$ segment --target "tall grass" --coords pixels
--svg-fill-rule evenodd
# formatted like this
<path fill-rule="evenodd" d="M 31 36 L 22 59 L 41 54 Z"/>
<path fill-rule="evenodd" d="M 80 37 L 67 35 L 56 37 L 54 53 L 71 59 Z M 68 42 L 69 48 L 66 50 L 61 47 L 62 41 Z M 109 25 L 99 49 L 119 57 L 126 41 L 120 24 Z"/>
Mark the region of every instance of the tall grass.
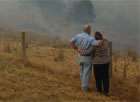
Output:
<path fill-rule="evenodd" d="M 54 61 L 56 62 L 60 61 L 64 61 L 64 50 L 61 48 L 57 48 L 53 51 L 54 57 Z"/>

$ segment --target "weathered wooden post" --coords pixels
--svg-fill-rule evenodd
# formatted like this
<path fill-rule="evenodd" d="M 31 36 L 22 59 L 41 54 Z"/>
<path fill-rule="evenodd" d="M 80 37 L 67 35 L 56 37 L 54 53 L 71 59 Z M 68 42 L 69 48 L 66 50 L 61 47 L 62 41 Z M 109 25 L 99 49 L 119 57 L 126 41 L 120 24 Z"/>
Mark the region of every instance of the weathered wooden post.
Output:
<path fill-rule="evenodd" d="M 126 62 L 128 58 L 127 57 L 123 60 L 125 60 L 123 72 L 123 78 L 126 79 L 127 77 L 127 72 L 129 63 L 127 62 Z"/>
<path fill-rule="evenodd" d="M 126 74 L 127 76 L 126 71 L 126 66 L 124 66 L 123 74 L 123 78 L 126 79 Z"/>
<path fill-rule="evenodd" d="M 1 31 L 0 34 L 0 41 L 1 43 L 1 39 L 2 35 L 1 37 Z"/>
<path fill-rule="evenodd" d="M 110 40 L 109 44 L 109 48 L 110 52 L 109 50 L 110 54 L 110 58 L 111 58 L 109 69 L 110 76 L 111 78 L 113 74 L 112 67 L 112 42 Z"/>
<path fill-rule="evenodd" d="M 26 57 L 26 49 L 25 36 L 25 32 L 22 32 L 22 53 L 23 57 Z"/>

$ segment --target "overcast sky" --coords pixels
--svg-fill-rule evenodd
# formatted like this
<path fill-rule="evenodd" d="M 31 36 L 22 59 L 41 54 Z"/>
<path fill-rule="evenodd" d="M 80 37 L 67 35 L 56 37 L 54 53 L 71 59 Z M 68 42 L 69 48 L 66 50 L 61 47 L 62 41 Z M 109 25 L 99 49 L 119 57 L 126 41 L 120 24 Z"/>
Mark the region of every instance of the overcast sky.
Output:
<path fill-rule="evenodd" d="M 101 30 L 103 29 L 107 31 L 108 35 L 112 41 L 115 41 L 116 39 L 116 43 L 126 43 L 126 45 L 135 46 L 135 48 L 139 48 L 137 47 L 136 46 L 138 42 L 140 46 L 140 43 L 140 17 L 140 0 L 91 0 L 93 5 L 95 9 L 96 18 L 94 24 L 92 25 L 95 25 L 95 29 L 97 26 L 97 30 Z M 32 24 L 37 25 L 42 29 L 47 29 L 47 27 L 50 31 L 55 33 L 55 25 L 56 23 L 53 24 L 53 19 L 52 22 L 50 20 L 48 21 L 42 16 L 40 7 L 34 3 L 41 0 L 0 0 L 0 27 L 4 26 L 5 27 L 25 27 L 21 25 L 28 25 Z M 70 7 L 73 1 L 81 1 L 79 0 L 62 0 L 66 5 L 67 9 Z M 59 31 L 60 29 L 60 32 L 63 27 L 56 25 L 56 27 L 59 27 Z M 48 0 L 43 0 L 46 1 Z M 55 0 L 58 1 L 60 0 Z M 109 34 L 110 32 L 110 36 Z"/>
<path fill-rule="evenodd" d="M 95 9 L 96 15 L 96 19 L 94 23 L 95 25 L 99 25 L 113 31 L 130 35 L 131 34 L 135 34 L 133 35 L 138 36 L 139 32 L 140 16 L 140 7 L 139 9 L 140 4 L 140 0 L 91 0 L 93 5 Z M 33 1 L 37 2 L 36 1 L 38 0 L 0 0 L 0 26 L 6 26 L 17 27 L 24 24 L 33 22 L 33 17 L 38 19 L 37 20 L 36 23 L 40 24 L 41 27 L 47 26 L 49 26 L 44 23 L 44 19 L 41 14 L 40 11 L 39 7 L 35 6 Z M 71 2 L 76 1 L 81 1 L 79 0 L 61 0 L 63 1 L 68 5 L 66 6 L 70 6 Z M 60 0 L 55 0 L 58 1 Z M 31 1 L 33 2 L 28 2 Z M 25 1 L 27 2 L 24 2 Z"/>
<path fill-rule="evenodd" d="M 102 24 L 108 27 L 117 31 L 127 32 L 127 31 L 132 33 L 133 31 L 134 33 L 138 32 L 139 28 L 139 17 L 140 19 L 139 11 L 140 13 L 139 4 L 140 2 L 137 2 L 140 0 L 91 0 L 95 8 L 96 16 L 96 24 Z M 0 0 L 0 22 L 1 24 L 14 25 L 19 25 L 23 23 L 31 21 L 32 17 L 32 12 L 34 11 L 37 13 L 39 13 L 38 11 L 36 12 L 37 8 L 30 5 L 32 3 L 27 2 L 22 5 L 23 4 L 19 1 L 27 1 L 25 0 Z M 77 0 L 62 0 L 69 4 L 73 1 L 79 1 Z"/>

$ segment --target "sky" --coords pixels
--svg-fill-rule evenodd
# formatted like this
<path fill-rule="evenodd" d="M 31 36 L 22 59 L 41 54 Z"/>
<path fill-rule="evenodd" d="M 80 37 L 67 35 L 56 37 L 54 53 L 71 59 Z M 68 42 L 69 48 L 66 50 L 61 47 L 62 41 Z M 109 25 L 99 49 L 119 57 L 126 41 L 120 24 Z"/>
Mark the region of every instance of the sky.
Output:
<path fill-rule="evenodd" d="M 102 25 L 119 32 L 130 33 L 138 33 L 139 27 L 139 20 L 140 16 L 139 11 L 140 10 L 139 5 L 140 4 L 139 0 L 91 0 L 94 6 L 96 14 L 96 19 L 95 23 L 98 24 Z M 23 24 L 25 22 L 31 22 L 32 17 L 32 13 L 35 12 L 37 13 L 36 16 L 39 16 L 39 8 L 34 5 L 30 5 L 35 3 L 34 2 L 30 3 L 28 1 L 36 1 L 40 1 L 38 0 L 0 0 L 0 23 L 2 24 L 14 26 Z M 70 3 L 70 2 L 77 1 L 81 1 L 79 0 L 61 0 L 64 1 L 69 7 Z M 26 3 L 22 3 L 23 1 L 27 1 L 27 2 Z M 58 0 L 54 0 L 56 1 Z M 41 17 L 41 14 L 40 15 Z"/>
<path fill-rule="evenodd" d="M 125 39 L 125 37 L 129 37 L 127 39 L 127 42 L 132 42 L 130 45 L 132 46 L 137 43 L 139 43 L 140 44 L 139 40 L 140 38 L 140 25 L 139 27 L 140 21 L 140 0 L 90 0 L 95 9 L 96 18 L 93 24 L 96 30 L 101 30 L 107 33 L 117 34 L 118 39 L 121 38 L 119 39 L 123 42 Z M 55 33 L 57 32 L 57 28 L 60 32 L 61 26 L 59 29 L 55 26 L 58 26 L 56 22 L 55 24 L 53 19 L 46 20 L 46 19 L 43 15 L 43 9 L 41 9 L 41 6 L 37 4 L 40 0 L 4 0 L 0 0 L 0 27 L 4 26 L 5 27 L 19 27 L 24 28 L 27 24 L 28 26 L 30 25 L 29 29 L 34 29 L 39 28 L 44 31 L 44 29 L 50 30 L 50 33 Z M 62 1 L 65 5 L 66 3 L 66 10 L 70 8 L 73 2 L 77 1 L 77 2 L 81 0 L 59 0 Z M 111 34 L 110 35 L 106 35 L 112 40 L 114 40 Z M 37 26 L 32 28 L 31 25 L 35 25 Z M 72 37 L 74 35 L 72 35 L 68 37 Z M 42 1 L 48 1 L 46 0 L 41 0 Z M 52 0 L 55 1 L 60 1 L 58 0 Z M 135 40 L 134 42 L 132 41 Z"/>

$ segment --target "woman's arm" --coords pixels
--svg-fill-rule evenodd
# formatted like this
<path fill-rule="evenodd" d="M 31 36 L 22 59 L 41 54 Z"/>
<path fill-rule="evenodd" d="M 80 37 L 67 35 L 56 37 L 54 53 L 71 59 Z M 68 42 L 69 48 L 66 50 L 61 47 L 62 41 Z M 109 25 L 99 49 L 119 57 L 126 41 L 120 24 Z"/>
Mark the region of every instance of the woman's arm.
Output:
<path fill-rule="evenodd" d="M 94 53 L 95 49 L 95 48 L 96 47 L 92 46 L 87 50 L 80 50 L 80 54 L 81 56 L 85 56 L 92 55 Z"/>

